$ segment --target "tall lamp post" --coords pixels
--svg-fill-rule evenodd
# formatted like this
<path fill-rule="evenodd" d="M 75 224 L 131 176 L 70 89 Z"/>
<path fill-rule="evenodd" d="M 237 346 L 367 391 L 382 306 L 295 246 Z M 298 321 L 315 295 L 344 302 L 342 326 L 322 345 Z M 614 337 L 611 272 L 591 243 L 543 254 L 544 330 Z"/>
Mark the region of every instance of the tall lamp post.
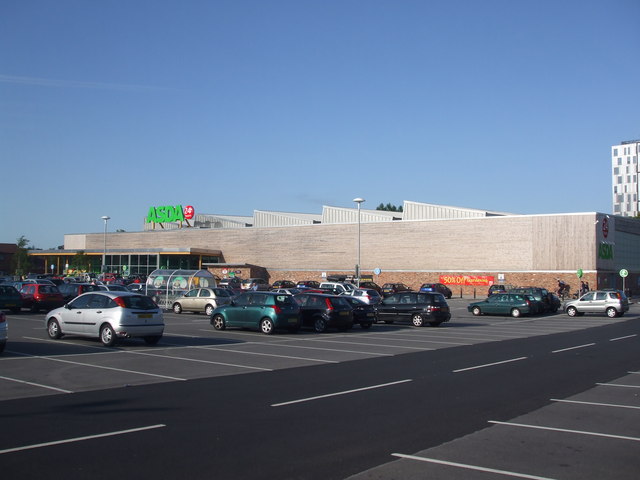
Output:
<path fill-rule="evenodd" d="M 352 200 L 357 204 L 358 216 L 357 245 L 357 253 L 356 276 L 356 284 L 359 288 L 360 284 L 360 277 L 361 277 L 360 273 L 361 251 L 360 231 L 361 221 L 361 204 L 366 200 L 362 198 L 358 197 Z"/>
<path fill-rule="evenodd" d="M 103 237 L 104 241 L 103 255 L 102 260 L 101 273 L 105 273 L 106 259 L 106 242 L 107 230 L 107 226 L 108 220 L 111 218 L 108 216 L 103 216 L 101 217 L 104 222 L 104 233 Z"/>

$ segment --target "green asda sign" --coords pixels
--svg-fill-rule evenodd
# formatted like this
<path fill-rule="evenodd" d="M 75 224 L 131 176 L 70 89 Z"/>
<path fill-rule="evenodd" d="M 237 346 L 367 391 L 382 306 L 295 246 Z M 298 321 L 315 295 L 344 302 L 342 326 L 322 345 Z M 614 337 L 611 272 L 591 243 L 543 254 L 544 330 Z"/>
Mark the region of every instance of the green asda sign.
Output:
<path fill-rule="evenodd" d="M 146 223 L 163 223 L 185 221 L 182 205 L 177 205 L 175 206 L 166 206 L 150 207 L 146 219 Z"/>

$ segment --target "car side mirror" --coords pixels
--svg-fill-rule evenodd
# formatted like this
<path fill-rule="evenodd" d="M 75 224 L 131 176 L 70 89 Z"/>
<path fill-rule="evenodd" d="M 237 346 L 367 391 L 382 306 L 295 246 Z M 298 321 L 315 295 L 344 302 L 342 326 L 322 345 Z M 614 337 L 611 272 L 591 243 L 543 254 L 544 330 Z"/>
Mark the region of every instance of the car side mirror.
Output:
<path fill-rule="evenodd" d="M 64 305 L 65 308 L 69 310 L 71 310 L 73 307 L 68 303 Z"/>

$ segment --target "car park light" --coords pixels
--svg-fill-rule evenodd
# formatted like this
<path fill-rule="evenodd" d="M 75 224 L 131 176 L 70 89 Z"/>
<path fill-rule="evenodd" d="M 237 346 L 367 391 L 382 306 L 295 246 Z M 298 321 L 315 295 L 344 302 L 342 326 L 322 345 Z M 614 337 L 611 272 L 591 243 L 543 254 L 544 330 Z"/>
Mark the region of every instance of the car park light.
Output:
<path fill-rule="evenodd" d="M 327 310 L 330 311 L 334 310 L 334 308 L 332 304 L 330 299 L 329 298 L 325 298 L 325 302 L 327 307 Z"/>

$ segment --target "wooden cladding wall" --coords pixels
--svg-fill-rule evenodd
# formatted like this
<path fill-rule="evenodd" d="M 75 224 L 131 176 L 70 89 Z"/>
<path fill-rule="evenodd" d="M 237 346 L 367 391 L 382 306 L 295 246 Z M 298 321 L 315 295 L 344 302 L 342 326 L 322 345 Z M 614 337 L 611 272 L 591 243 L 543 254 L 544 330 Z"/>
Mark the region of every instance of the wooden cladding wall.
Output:
<path fill-rule="evenodd" d="M 363 269 L 451 271 L 514 271 L 596 269 L 595 213 L 566 215 L 485 217 L 470 219 L 361 223 L 361 264 Z M 178 248 L 201 248 L 221 251 L 225 263 L 247 263 L 275 269 L 308 270 L 322 269 L 327 270 L 354 269 L 357 255 L 357 224 L 319 224 L 285 227 L 222 229 L 184 229 L 180 230 L 107 234 L 107 248 L 137 249 Z M 103 249 L 103 234 L 86 234 L 86 249 Z"/>

